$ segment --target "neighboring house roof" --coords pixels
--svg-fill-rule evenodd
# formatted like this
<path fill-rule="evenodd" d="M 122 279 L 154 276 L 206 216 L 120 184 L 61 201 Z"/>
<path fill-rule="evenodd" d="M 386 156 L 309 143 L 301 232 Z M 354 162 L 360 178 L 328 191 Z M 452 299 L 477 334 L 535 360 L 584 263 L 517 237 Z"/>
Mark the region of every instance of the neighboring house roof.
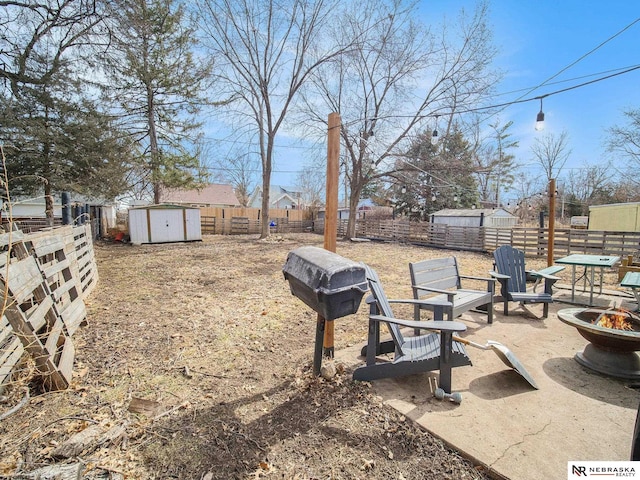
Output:
<path fill-rule="evenodd" d="M 436 216 L 457 217 L 480 217 L 483 213 L 485 217 L 492 216 L 505 216 L 510 217 L 514 215 L 501 208 L 497 209 L 444 209 L 433 213 L 432 215 Z"/>
<path fill-rule="evenodd" d="M 297 205 L 298 203 L 305 204 L 302 200 L 302 192 L 292 187 L 285 187 L 277 185 L 270 185 L 269 203 L 272 207 L 280 204 Z M 249 207 L 261 208 L 262 196 L 262 190 L 261 186 L 257 186 L 249 199 Z"/>
<path fill-rule="evenodd" d="M 228 184 L 210 184 L 200 190 L 196 189 L 191 190 L 175 189 L 168 190 L 162 194 L 162 202 L 186 205 L 207 206 L 241 206 L 235 194 L 232 186 Z"/>

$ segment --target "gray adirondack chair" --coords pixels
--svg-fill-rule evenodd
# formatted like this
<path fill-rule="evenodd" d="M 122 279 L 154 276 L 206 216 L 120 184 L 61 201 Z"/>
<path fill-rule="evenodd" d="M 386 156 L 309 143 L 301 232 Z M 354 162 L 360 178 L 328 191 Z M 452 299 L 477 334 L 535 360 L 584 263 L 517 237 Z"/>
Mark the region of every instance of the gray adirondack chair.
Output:
<path fill-rule="evenodd" d="M 435 298 L 448 300 L 451 304 L 450 308 L 444 309 L 448 319 L 453 320 L 469 310 L 483 309 L 487 314 L 488 324 L 493 323 L 493 302 L 495 287 L 495 279 L 460 275 L 457 259 L 453 256 L 443 258 L 431 259 L 409 263 L 412 286 L 415 299 Z M 462 288 L 462 280 L 476 280 L 486 282 L 487 286 L 485 290 L 475 290 L 467 288 Z M 428 304 L 426 306 L 414 306 L 414 320 L 420 320 L 420 309 L 434 310 Z"/>
<path fill-rule="evenodd" d="M 431 301 L 436 321 L 420 321 L 397 319 L 392 312 L 391 303 L 408 303 L 414 305 L 424 303 L 424 301 L 412 299 L 400 300 L 391 300 L 387 298 L 376 272 L 370 267 L 365 265 L 367 279 L 372 294 L 367 300 L 370 306 L 368 341 L 361 352 L 366 358 L 366 364 L 357 368 L 353 374 L 353 379 L 369 381 L 382 378 L 397 377 L 430 371 L 439 371 L 439 387 L 451 394 L 451 368 L 472 364 L 463 344 L 452 339 L 453 333 L 465 331 L 467 326 L 460 322 L 443 320 L 444 309 L 451 306 L 447 300 Z M 416 336 L 405 337 L 401 330 L 402 326 L 425 330 L 429 333 Z M 386 324 L 392 337 L 389 341 L 380 342 L 380 324 Z M 379 361 L 376 356 L 394 353 L 393 361 Z"/>
<path fill-rule="evenodd" d="M 518 302 L 522 304 L 530 304 L 543 303 L 543 319 L 548 316 L 549 304 L 553 302 L 552 293 L 552 285 L 561 278 L 549 273 L 561 271 L 564 267 L 557 266 L 537 271 L 526 271 L 524 253 L 510 245 L 503 245 L 494 251 L 495 270 L 490 274 L 499 281 L 501 286 L 500 299 L 504 304 L 504 315 L 508 316 L 509 312 L 508 307 L 508 302 Z M 537 283 L 544 280 L 544 292 L 527 291 L 527 276 L 534 278 Z"/>

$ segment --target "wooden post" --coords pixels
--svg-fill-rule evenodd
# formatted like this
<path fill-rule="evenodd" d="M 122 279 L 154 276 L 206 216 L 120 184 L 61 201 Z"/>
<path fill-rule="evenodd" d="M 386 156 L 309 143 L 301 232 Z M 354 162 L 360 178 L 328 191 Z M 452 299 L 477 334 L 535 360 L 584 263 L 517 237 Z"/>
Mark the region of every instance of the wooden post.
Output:
<path fill-rule="evenodd" d="M 337 228 L 339 172 L 340 134 L 340 115 L 334 112 L 329 115 L 328 122 L 327 174 L 326 181 L 326 186 L 324 242 L 324 248 L 332 252 L 336 253 Z"/>
<path fill-rule="evenodd" d="M 550 179 L 549 186 L 549 231 L 548 238 L 547 261 L 548 266 L 552 266 L 554 262 L 554 247 L 555 225 L 556 196 L 556 186 L 555 179 Z"/>
<path fill-rule="evenodd" d="M 339 113 L 329 113 L 328 123 L 327 164 L 324 236 L 324 248 L 332 252 L 336 253 L 337 229 L 338 203 L 339 171 L 340 135 L 341 120 Z M 334 321 L 326 321 L 324 332 L 324 355 L 330 358 L 334 357 Z"/>

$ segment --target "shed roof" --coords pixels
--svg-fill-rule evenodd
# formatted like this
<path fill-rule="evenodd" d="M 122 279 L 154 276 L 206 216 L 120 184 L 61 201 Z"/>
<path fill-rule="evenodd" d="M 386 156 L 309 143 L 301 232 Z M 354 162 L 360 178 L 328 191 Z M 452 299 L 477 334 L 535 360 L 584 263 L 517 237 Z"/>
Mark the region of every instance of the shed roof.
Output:
<path fill-rule="evenodd" d="M 434 216 L 459 217 L 480 217 L 482 213 L 486 217 L 492 216 L 509 217 L 513 217 L 513 215 L 504 209 L 500 208 L 494 209 L 490 209 L 443 209 L 433 213 Z"/>
<path fill-rule="evenodd" d="M 164 210 L 187 209 L 200 210 L 196 207 L 189 206 L 172 204 L 153 204 L 149 205 L 130 207 L 129 210 Z"/>

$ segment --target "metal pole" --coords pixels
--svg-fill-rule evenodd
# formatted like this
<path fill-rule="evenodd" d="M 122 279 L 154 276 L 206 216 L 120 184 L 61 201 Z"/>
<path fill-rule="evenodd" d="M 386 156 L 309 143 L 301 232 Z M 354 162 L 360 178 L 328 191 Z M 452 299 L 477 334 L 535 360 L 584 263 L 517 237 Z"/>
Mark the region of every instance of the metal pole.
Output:
<path fill-rule="evenodd" d="M 549 228 L 548 239 L 547 258 L 547 262 L 548 266 L 552 266 L 554 262 L 554 247 L 555 225 L 556 196 L 556 183 L 555 179 L 551 179 L 549 183 Z"/>
<path fill-rule="evenodd" d="M 62 192 L 61 196 L 62 208 L 62 225 L 70 225 L 72 222 L 71 215 L 71 211 L 70 196 L 69 192 Z"/>

